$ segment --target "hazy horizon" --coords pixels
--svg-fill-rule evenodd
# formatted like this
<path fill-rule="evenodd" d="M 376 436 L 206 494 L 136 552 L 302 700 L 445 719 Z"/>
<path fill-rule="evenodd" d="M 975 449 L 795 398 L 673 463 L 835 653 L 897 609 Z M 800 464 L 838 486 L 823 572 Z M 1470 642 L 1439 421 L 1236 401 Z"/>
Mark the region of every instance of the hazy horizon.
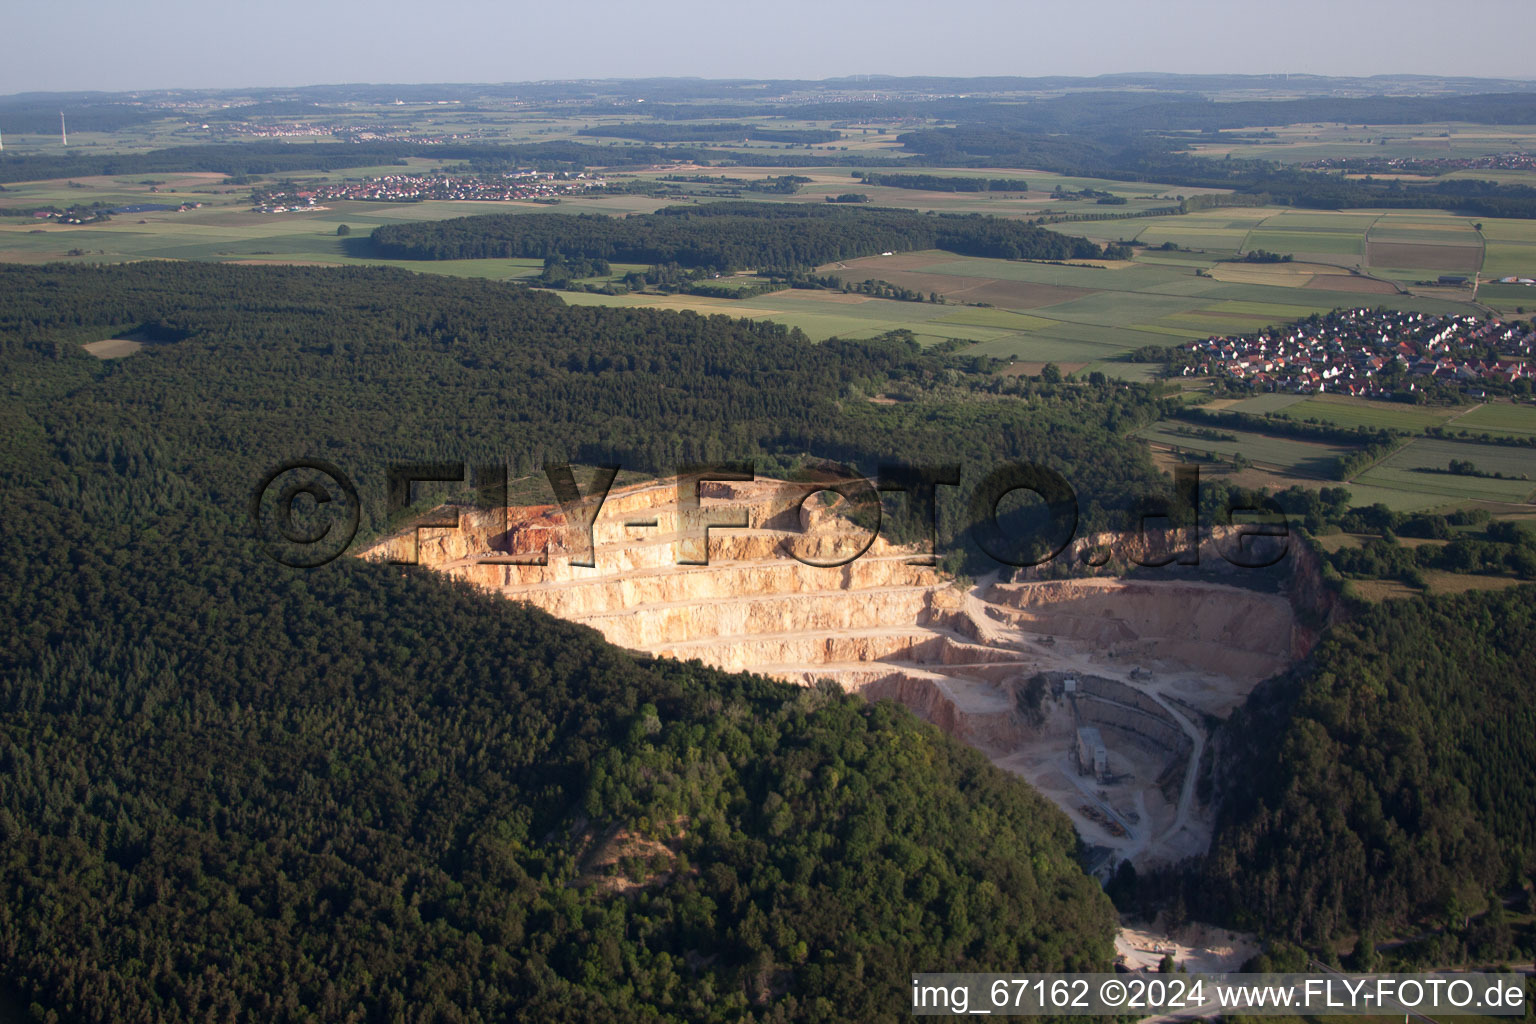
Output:
<path fill-rule="evenodd" d="M 830 6 L 790 0 L 764 14 L 726 15 L 719 6 L 691 0 L 658 8 L 600 0 L 575 9 L 471 0 L 424 15 L 414 3 L 341 1 L 324 6 L 277 0 L 261 9 L 224 9 L 178 0 L 122 8 L 92 0 L 65 0 L 59 4 L 22 7 L 7 17 L 13 38 L 57 41 L 14 50 L 0 73 L 0 93 L 275 88 L 338 84 L 486 83 L 675 77 L 714 79 L 823 79 L 867 75 L 958 77 L 1175 73 L 1187 74 L 1424 75 L 1531 80 L 1528 40 L 1536 37 L 1536 6 L 1521 0 L 1472 0 L 1447 19 L 1445 5 L 1424 0 L 1340 5 L 1334 0 L 1296 0 L 1288 5 L 1178 0 L 1159 5 L 1110 0 L 1083 9 L 1057 3 L 964 0 L 944 6 L 942 18 L 913 1 Z"/>

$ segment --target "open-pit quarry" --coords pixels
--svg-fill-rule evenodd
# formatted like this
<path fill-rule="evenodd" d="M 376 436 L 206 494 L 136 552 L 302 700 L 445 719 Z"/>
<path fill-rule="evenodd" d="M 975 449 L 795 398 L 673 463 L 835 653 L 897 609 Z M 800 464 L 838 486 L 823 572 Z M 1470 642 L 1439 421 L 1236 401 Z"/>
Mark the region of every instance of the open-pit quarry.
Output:
<path fill-rule="evenodd" d="M 1290 603 L 1281 596 L 1207 582 L 1102 577 L 1002 584 L 993 577 L 963 589 L 909 550 L 875 539 L 816 500 L 803 500 L 815 487 L 771 481 L 697 483 L 698 502 L 680 501 L 677 480 L 613 489 L 591 520 L 591 541 L 554 505 L 461 513 L 459 526 L 408 530 L 371 547 L 365 556 L 422 564 L 598 630 L 616 645 L 652 655 L 689 659 L 726 670 L 748 670 L 803 684 L 828 678 L 871 699 L 893 698 L 1028 782 L 1065 810 L 1095 852 L 1093 868 L 1103 875 L 1126 859 L 1143 869 L 1204 851 L 1212 833 L 1212 809 L 1199 800 L 1197 782 L 1212 719 L 1226 717 L 1259 681 L 1289 665 L 1301 645 Z M 743 527 L 702 529 L 733 509 Z"/>

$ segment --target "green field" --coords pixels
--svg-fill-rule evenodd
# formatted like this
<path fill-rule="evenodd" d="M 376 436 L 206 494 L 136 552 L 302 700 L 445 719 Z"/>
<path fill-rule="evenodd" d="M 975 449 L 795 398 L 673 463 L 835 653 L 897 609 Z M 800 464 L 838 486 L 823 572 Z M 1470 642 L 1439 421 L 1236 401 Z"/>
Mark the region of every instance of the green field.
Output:
<path fill-rule="evenodd" d="M 1485 279 L 1495 280 L 1501 277 L 1512 276 L 1536 279 L 1536 221 L 1488 218 L 1482 220 L 1482 234 L 1486 242 L 1483 275 Z M 1527 288 L 1509 296 L 1516 301 L 1524 301 L 1536 305 L 1536 296 Z"/>
<path fill-rule="evenodd" d="M 1419 406 L 1402 403 L 1374 401 L 1337 396 L 1319 395 L 1288 406 L 1281 414 L 1287 418 L 1300 421 L 1314 421 L 1350 428 L 1390 429 L 1411 432 L 1421 432 L 1427 428 L 1445 425 L 1458 414 L 1466 411 L 1466 407 L 1441 407 Z"/>
<path fill-rule="evenodd" d="M 1364 263 L 1366 234 L 1377 217 L 1375 213 L 1348 212 L 1310 213 L 1282 212 L 1267 219 L 1253 229 L 1245 240 L 1243 247 L 1244 251 L 1261 250 L 1293 255 L 1299 260 L 1328 263 L 1355 264 Z"/>
<path fill-rule="evenodd" d="M 1482 405 L 1455 419 L 1454 430 L 1465 430 L 1473 434 L 1487 433 L 1497 435 L 1527 437 L 1536 436 L 1536 405 L 1517 405 L 1506 402 L 1495 402 Z"/>
<path fill-rule="evenodd" d="M 1241 400 L 1222 406 L 1220 410 L 1256 415 L 1264 415 L 1277 412 L 1307 400 L 1305 396 L 1276 393 L 1271 394 L 1263 394 Z"/>
<path fill-rule="evenodd" d="M 1092 363 L 1082 369 L 1081 374 L 1090 374 L 1094 372 L 1101 372 L 1111 378 L 1130 382 L 1149 383 L 1158 379 L 1162 371 L 1162 364 L 1115 361 Z"/>
<path fill-rule="evenodd" d="M 1271 208 L 1248 208 L 1234 207 L 1200 211 L 1185 215 L 1099 221 L 1059 226 L 1060 231 L 1071 228 L 1089 237 L 1101 240 L 1129 239 L 1156 246 L 1168 242 L 1191 249 L 1214 251 L 1224 255 L 1236 253 L 1251 230 L 1276 212 Z"/>
<path fill-rule="evenodd" d="M 1524 504 L 1536 496 L 1536 449 L 1419 437 L 1347 483 L 1353 505 L 1383 504 L 1397 512 L 1460 506 L 1475 501 Z M 1266 394 L 1234 401 L 1224 400 L 1210 404 L 1214 410 L 1355 428 L 1386 429 L 1414 434 L 1438 427 L 1459 434 L 1536 438 L 1536 406 L 1497 402 L 1473 406 L 1436 407 L 1363 400 L 1331 395 L 1305 396 Z M 1139 433 L 1147 440 L 1225 459 L 1239 450 L 1257 466 L 1244 472 L 1244 485 L 1279 489 L 1306 481 L 1292 478 L 1329 476 L 1330 464 L 1317 458 L 1319 448 L 1342 452 L 1342 447 L 1319 445 L 1217 426 L 1210 429 L 1240 437 L 1239 444 L 1179 434 L 1191 425 L 1165 422 Z M 1479 471 L 1505 474 L 1507 481 L 1423 470 L 1446 470 L 1453 459 L 1473 462 Z"/>
<path fill-rule="evenodd" d="M 998 328 L 1009 332 L 1030 330 L 1049 325 L 1052 321 L 1015 310 L 962 307 L 945 314 L 934 322 L 943 324 Z"/>
<path fill-rule="evenodd" d="M 1332 479 L 1330 470 L 1336 458 L 1356 450 L 1347 446 L 1309 442 L 1246 431 L 1215 428 L 1218 434 L 1235 436 L 1235 441 L 1212 439 L 1181 433 L 1201 428 L 1177 421 L 1161 421 L 1137 432 L 1138 436 L 1150 441 L 1184 451 L 1190 451 L 1229 459 L 1232 455 L 1240 453 L 1257 465 L 1293 475 L 1328 481 Z"/>
<path fill-rule="evenodd" d="M 1098 241 L 1133 239 L 1151 246 L 1171 242 L 1196 252 L 1146 252 L 1137 258 L 1146 265 L 1216 265 L 1214 261 L 1256 249 L 1295 255 L 1296 261 L 1356 269 L 1411 287 L 1419 280 L 1433 280 L 1440 272 L 1469 274 L 1479 269 L 1486 289 L 1488 279 L 1511 275 L 1536 278 L 1536 221 L 1466 216 L 1429 210 L 1299 211 L 1272 207 L 1205 210 L 1188 215 L 1129 219 L 1061 225 L 1058 230 L 1074 230 Z M 1240 265 L 1245 273 L 1273 275 L 1273 284 L 1312 289 L 1305 276 L 1286 280 L 1294 271 L 1285 265 Z M 1536 309 L 1536 293 L 1489 290 L 1478 294 L 1502 308 L 1524 303 Z M 1353 296 L 1353 302 L 1376 301 L 1361 282 L 1363 295 Z"/>
<path fill-rule="evenodd" d="M 1294 163 L 1340 157 L 1371 159 L 1394 157 L 1430 159 L 1479 156 L 1491 152 L 1536 148 L 1536 133 L 1530 125 L 1488 125 L 1451 122 L 1415 125 L 1369 125 L 1330 123 L 1321 124 L 1307 123 L 1270 127 L 1264 139 L 1254 138 L 1254 128 L 1223 131 L 1221 141 L 1195 143 L 1194 150 L 1201 155 L 1220 158 L 1226 156 Z M 1495 172 L 1470 171 L 1464 173 L 1474 176 Z"/>
<path fill-rule="evenodd" d="M 1276 414 L 1297 421 L 1312 421 L 1350 428 L 1386 429 L 1419 434 L 1432 428 L 1443 428 L 1453 433 L 1515 437 L 1536 437 L 1536 406 L 1515 404 L 1502 401 L 1473 406 L 1423 406 L 1403 403 L 1374 401 L 1330 395 L 1306 396 L 1265 395 L 1223 407 L 1230 411 Z"/>
<path fill-rule="evenodd" d="M 1382 504 L 1396 511 L 1414 511 L 1463 505 L 1470 502 L 1526 503 L 1536 495 L 1536 449 L 1418 438 L 1346 484 L 1334 481 L 1331 471 L 1335 457 L 1356 450 L 1346 446 L 1303 441 L 1251 431 L 1214 427 L 1217 434 L 1235 436 L 1235 441 L 1197 436 L 1200 427 L 1178 421 L 1163 421 L 1138 431 L 1136 436 L 1160 446 L 1226 461 L 1239 452 L 1255 465 L 1236 476 L 1235 482 L 1279 491 L 1291 485 L 1348 487 L 1353 506 Z M 1271 412 L 1293 418 L 1318 399 L 1307 399 L 1284 406 L 1280 399 L 1293 396 L 1267 395 L 1223 407 L 1238 412 Z M 1453 459 L 1470 461 L 1482 472 L 1505 474 L 1505 480 L 1442 473 Z M 1527 424 L 1520 414 L 1529 411 L 1536 420 L 1536 410 L 1506 406 L 1492 417 Z M 1351 403 L 1367 407 L 1385 404 L 1330 399 L 1341 407 Z"/>
<path fill-rule="evenodd" d="M 1346 486 L 1350 492 L 1350 503 L 1352 507 L 1366 507 L 1380 504 L 1395 512 L 1413 512 L 1444 508 L 1462 503 L 1449 500 L 1448 496 L 1419 489 L 1403 489 L 1393 486 L 1381 486 L 1356 480 L 1338 486 Z"/>
<path fill-rule="evenodd" d="M 1221 281 L 1197 275 L 1199 265 L 1139 262 L 1107 269 L 961 257 L 939 251 L 862 259 L 823 269 L 851 280 L 876 278 L 924 292 L 937 291 L 952 303 L 985 301 L 994 308 L 971 308 L 946 321 L 1017 329 L 1018 334 L 986 340 L 977 352 L 1023 360 L 1092 361 L 1146 345 L 1166 345 L 1216 334 L 1249 332 L 1343 306 L 1360 305 L 1364 297 L 1358 293 Z M 1368 296 L 1373 305 L 1434 311 L 1472 311 L 1470 306 L 1452 301 L 1389 294 Z"/>
<path fill-rule="evenodd" d="M 1477 500 L 1517 503 L 1529 501 L 1536 486 L 1536 449 L 1487 445 L 1422 438 L 1412 442 L 1358 477 L 1360 484 L 1442 496 L 1448 499 Z M 1452 459 L 1470 461 L 1481 471 L 1502 473 L 1511 477 L 1526 476 L 1530 479 L 1499 480 L 1423 470 L 1444 470 Z"/>

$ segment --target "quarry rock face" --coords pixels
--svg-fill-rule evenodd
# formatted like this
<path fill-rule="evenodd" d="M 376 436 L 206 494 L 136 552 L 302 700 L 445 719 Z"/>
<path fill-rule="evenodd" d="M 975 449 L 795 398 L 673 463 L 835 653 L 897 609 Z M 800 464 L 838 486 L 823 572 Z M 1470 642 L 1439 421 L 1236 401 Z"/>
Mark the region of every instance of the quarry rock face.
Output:
<path fill-rule="evenodd" d="M 566 514 L 556 505 L 460 512 L 458 527 L 409 530 L 372 546 L 364 556 L 422 564 L 595 629 L 616 645 L 653 655 L 695 660 L 725 670 L 748 670 L 803 684 L 829 678 L 872 699 L 891 698 L 1030 781 L 1067 811 L 1087 840 L 1109 851 L 1108 866 L 1133 857 L 1140 865 L 1185 857 L 1209 840 L 1209 813 L 1193 800 L 1195 769 L 1204 744 L 1204 715 L 1227 715 L 1258 681 L 1287 667 L 1301 643 L 1290 604 L 1280 596 L 1206 582 L 1105 577 L 957 586 L 913 550 L 888 544 L 813 495 L 816 486 L 769 480 L 745 482 L 667 480 L 612 491 L 592 515 L 592 501 Z M 1076 729 L 1099 729 L 1114 777 L 1085 783 L 1071 754 Z"/>

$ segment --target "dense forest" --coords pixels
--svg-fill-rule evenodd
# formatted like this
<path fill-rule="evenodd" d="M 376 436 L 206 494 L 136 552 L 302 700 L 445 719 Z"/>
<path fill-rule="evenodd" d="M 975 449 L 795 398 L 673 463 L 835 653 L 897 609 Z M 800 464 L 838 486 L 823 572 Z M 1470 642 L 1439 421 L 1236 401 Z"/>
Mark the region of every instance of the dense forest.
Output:
<path fill-rule="evenodd" d="M 668 469 L 676 459 L 823 457 L 852 461 L 1040 458 L 1083 486 L 1085 503 L 1156 482 L 1142 455 L 1108 440 L 1158 412 L 1141 389 L 1057 387 L 971 376 L 901 340 L 813 345 L 788 330 L 720 317 L 564 306 L 551 294 L 397 271 L 142 263 L 118 267 L 0 268 L 0 360 L 10 392 L 0 403 L 0 475 L 7 493 L 7 538 L 0 550 L 0 598 L 15 629 L 0 648 L 0 984 L 41 1020 L 815 1020 L 904 1020 L 906 976 L 916 969 L 1105 969 L 1114 919 L 1106 899 L 1080 870 L 1068 821 L 1039 797 L 897 707 L 619 653 L 591 632 L 423 573 L 344 559 L 307 574 L 271 563 L 247 538 L 246 497 L 265 466 L 296 455 L 323 455 L 355 476 L 377 526 L 387 461 L 506 459 L 521 473 L 560 456 Z M 139 353 L 107 362 L 84 355 L 78 342 L 127 333 L 147 342 Z M 875 390 L 904 389 L 912 401 L 877 407 L 863 398 Z"/>
<path fill-rule="evenodd" d="M 538 472 L 544 461 L 562 459 L 666 474 L 684 463 L 758 458 L 766 471 L 799 457 L 841 460 L 872 474 L 879 462 L 963 463 L 977 478 L 1008 459 L 1032 459 L 1061 471 L 1079 491 L 1086 522 L 1131 505 L 1134 494 L 1161 486 L 1145 453 L 1113 439 L 1163 415 L 1162 401 L 1146 389 L 1113 384 L 1051 384 L 965 372 L 965 363 L 925 353 L 907 337 L 812 344 L 797 331 L 773 323 L 635 309 L 565 306 L 549 292 L 378 268 L 255 268 L 146 262 L 119 267 L 0 267 L 0 355 L 12 357 L 8 380 L 39 376 L 51 399 L 47 415 L 80 448 L 69 460 L 132 464 L 136 473 L 164 477 L 162 500 L 189 487 L 225 508 L 237 507 L 267 464 L 315 453 L 345 466 L 364 495 L 364 527 L 383 502 L 384 465 L 390 460 L 504 462 L 517 477 Z M 148 339 L 148 347 L 128 359 L 101 362 L 84 354 L 76 343 L 121 334 Z M 32 428 L 13 418 L 0 426 L 24 440 Z M 893 392 L 911 400 L 885 406 L 866 399 Z"/>
<path fill-rule="evenodd" d="M 978 215 L 927 215 L 892 209 L 829 205 L 724 202 L 665 208 L 653 214 L 615 218 L 602 215 L 492 215 L 377 227 L 371 236 L 376 254 L 389 259 L 545 258 L 555 254 L 627 262 L 706 267 L 721 271 L 741 269 L 803 270 L 830 262 L 894 251 L 939 248 L 967 255 L 1014 259 L 1098 258 L 1104 251 L 1092 242 L 1009 220 Z"/>
<path fill-rule="evenodd" d="M 1075 839 L 1065 818 L 1038 797 L 900 708 L 666 661 L 637 662 L 584 629 L 422 574 L 348 563 L 306 575 L 283 569 L 236 542 L 219 523 L 179 516 L 140 530 L 60 511 L 29 497 L 8 511 L 8 525 L 26 535 L 0 562 L 7 619 L 21 627 L 0 649 L 0 880 L 0 979 L 44 1020 L 879 1020 L 905 1019 L 904 980 L 915 969 L 985 970 L 1000 962 L 1041 970 L 1105 968 L 1113 921 L 1107 901 L 1073 861 Z M 621 830 L 639 849 L 609 867 L 598 856 Z"/>
<path fill-rule="evenodd" d="M 1023 179 L 1017 179 L 916 174 L 863 172 L 855 175 L 866 185 L 872 186 L 881 185 L 891 187 L 931 191 L 966 192 L 1006 191 L 1023 192 L 1028 190 L 1028 182 Z"/>
<path fill-rule="evenodd" d="M 1536 642 L 1536 603 L 1531 587 L 1371 606 L 1324 637 L 1309 666 L 1261 686 L 1224 730 L 1221 776 L 1230 780 L 1215 841 L 1194 890 L 1194 909 L 1318 948 L 1357 932 L 1381 938 L 1422 922 L 1452 922 L 1460 932 L 1467 918 L 1536 874 L 1536 713 L 1530 699 L 1529 655 Z"/>

